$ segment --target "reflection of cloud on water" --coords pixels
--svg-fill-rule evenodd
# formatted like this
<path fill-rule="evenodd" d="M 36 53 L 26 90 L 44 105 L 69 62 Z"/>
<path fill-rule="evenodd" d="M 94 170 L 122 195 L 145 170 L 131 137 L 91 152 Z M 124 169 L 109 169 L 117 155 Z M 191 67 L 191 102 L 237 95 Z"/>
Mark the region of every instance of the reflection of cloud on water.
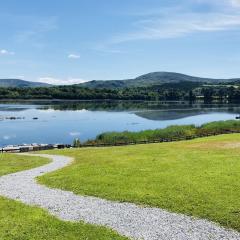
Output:
<path fill-rule="evenodd" d="M 49 108 L 47 109 L 40 109 L 39 112 L 47 114 L 52 113 L 56 112 L 55 111 L 54 109 Z"/>
<path fill-rule="evenodd" d="M 141 124 L 137 122 L 133 122 L 131 123 L 127 123 L 127 125 L 136 125 Z"/>
<path fill-rule="evenodd" d="M 17 135 L 4 135 L 3 138 L 5 140 L 9 140 L 17 137 L 15 136 Z"/>
<path fill-rule="evenodd" d="M 78 136 L 82 134 L 79 132 L 70 132 L 69 135 L 72 136 Z"/>

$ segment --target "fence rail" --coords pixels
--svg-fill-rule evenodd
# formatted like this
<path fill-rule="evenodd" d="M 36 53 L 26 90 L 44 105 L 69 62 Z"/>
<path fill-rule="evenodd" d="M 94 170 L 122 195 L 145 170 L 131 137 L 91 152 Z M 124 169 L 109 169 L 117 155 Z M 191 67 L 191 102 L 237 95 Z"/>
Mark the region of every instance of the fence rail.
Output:
<path fill-rule="evenodd" d="M 121 141 L 123 142 L 118 141 L 111 143 L 101 142 L 103 143 L 94 143 L 80 144 L 79 148 L 92 147 L 102 147 L 121 146 L 131 145 L 144 144 L 159 143 L 166 142 L 170 142 L 183 141 L 190 140 L 198 138 L 208 137 L 213 136 L 227 134 L 240 133 L 240 130 L 222 130 L 224 131 L 220 131 L 212 133 L 203 133 L 194 135 L 186 136 L 182 136 L 176 137 L 178 136 L 166 138 L 161 138 L 149 140 L 133 141 Z"/>

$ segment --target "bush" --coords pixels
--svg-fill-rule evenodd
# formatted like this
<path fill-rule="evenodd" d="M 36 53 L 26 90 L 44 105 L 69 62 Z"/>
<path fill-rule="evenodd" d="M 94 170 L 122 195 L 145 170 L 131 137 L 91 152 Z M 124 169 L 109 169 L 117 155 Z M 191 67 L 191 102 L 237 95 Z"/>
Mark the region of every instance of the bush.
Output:
<path fill-rule="evenodd" d="M 200 127 L 200 130 L 203 132 L 211 134 L 218 134 L 223 133 L 229 131 L 239 131 L 240 129 L 240 121 L 233 120 L 230 120 L 226 121 L 218 121 L 205 124 Z"/>
<path fill-rule="evenodd" d="M 123 132 L 109 132 L 101 134 L 96 137 L 96 141 L 100 143 L 105 143 L 109 144 L 122 143 L 136 142 L 143 141 L 150 141 L 162 139 L 169 139 L 183 137 L 192 136 L 196 134 L 196 127 L 193 125 L 187 125 L 185 126 L 171 126 L 164 129 L 148 130 L 146 130 L 138 132 L 131 132 L 127 131 Z"/>
<path fill-rule="evenodd" d="M 79 139 L 77 137 L 75 140 L 74 138 L 73 145 L 75 147 L 80 147 L 81 145 L 81 143 Z"/>
<path fill-rule="evenodd" d="M 123 132 L 109 132 L 103 133 L 97 136 L 95 140 L 90 140 L 96 144 L 103 144 L 101 143 L 113 145 L 117 143 L 127 144 L 132 142 L 135 143 L 145 141 L 157 141 L 164 140 L 168 141 L 175 138 L 176 140 L 181 138 L 185 139 L 189 138 L 193 138 L 204 135 L 213 135 L 225 133 L 231 131 L 235 132 L 240 131 L 240 121 L 234 120 L 230 120 L 226 121 L 218 121 L 205 124 L 197 128 L 195 125 L 174 125 L 163 129 L 147 130 L 136 132 L 125 131 Z"/>

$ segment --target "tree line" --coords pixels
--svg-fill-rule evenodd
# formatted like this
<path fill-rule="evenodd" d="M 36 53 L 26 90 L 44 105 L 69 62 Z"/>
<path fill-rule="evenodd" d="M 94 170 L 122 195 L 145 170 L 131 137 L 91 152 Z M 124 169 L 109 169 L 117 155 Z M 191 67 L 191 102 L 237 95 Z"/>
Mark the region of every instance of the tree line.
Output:
<path fill-rule="evenodd" d="M 233 101 L 240 100 L 240 89 L 238 85 L 205 85 L 201 83 L 182 82 L 180 83 L 170 83 L 157 86 L 141 87 L 135 87 L 120 89 L 91 89 L 73 85 L 69 86 L 40 87 L 32 88 L 0 88 L 0 99 L 46 99 L 53 100 L 51 99 L 74 100 L 102 100 L 106 99 L 115 100 L 146 100 L 155 101 L 188 100 L 193 101 L 197 99 L 201 99 L 208 102 L 215 100 L 224 100 Z"/>

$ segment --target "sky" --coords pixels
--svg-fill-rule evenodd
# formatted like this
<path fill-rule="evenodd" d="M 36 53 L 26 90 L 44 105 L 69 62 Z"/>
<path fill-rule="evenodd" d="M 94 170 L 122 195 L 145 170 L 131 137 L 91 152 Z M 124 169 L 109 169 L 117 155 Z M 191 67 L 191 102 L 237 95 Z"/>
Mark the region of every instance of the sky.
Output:
<path fill-rule="evenodd" d="M 127 79 L 136 77 L 149 72 L 162 71 L 178 72 L 202 77 L 225 78 L 240 77 L 240 0 L 89 0 L 44 0 L 38 1 L 20 0 L 6 0 L 0 2 L 0 78 L 19 78 L 31 81 L 38 81 L 56 84 L 71 84 L 92 80 Z"/>

